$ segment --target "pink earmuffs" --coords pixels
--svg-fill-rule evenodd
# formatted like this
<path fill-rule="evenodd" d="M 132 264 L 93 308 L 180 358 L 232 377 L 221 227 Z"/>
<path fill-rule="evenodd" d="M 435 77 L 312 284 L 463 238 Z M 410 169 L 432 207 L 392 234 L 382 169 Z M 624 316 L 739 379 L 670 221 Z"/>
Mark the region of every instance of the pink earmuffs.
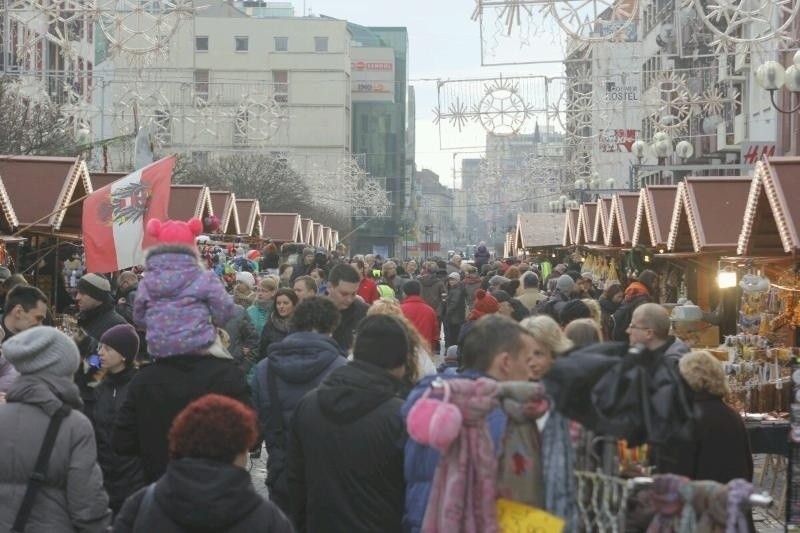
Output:
<path fill-rule="evenodd" d="M 427 389 L 410 410 L 407 419 L 407 427 L 409 435 L 418 442 L 444 452 L 458 436 L 462 426 L 463 418 L 461 411 L 457 406 L 449 402 L 450 388 L 446 381 L 443 381 L 444 398 L 430 398 L 431 388 Z"/>

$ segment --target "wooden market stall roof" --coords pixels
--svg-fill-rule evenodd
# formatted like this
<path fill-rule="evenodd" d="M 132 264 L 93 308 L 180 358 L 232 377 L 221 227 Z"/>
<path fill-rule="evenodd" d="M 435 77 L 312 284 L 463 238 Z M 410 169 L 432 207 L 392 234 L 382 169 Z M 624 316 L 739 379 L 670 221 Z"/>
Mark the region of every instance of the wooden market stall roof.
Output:
<path fill-rule="evenodd" d="M 177 220 L 186 221 L 194 217 L 199 218 L 202 222 L 213 214 L 213 209 L 211 205 L 208 187 L 203 185 L 184 185 L 172 184 L 170 190 L 170 198 L 168 208 L 168 218 L 172 220 Z"/>
<path fill-rule="evenodd" d="M 667 244 L 671 220 L 678 187 L 671 185 L 652 185 L 641 189 L 637 208 L 636 217 L 631 244 L 634 247 L 641 245 L 664 249 Z"/>
<path fill-rule="evenodd" d="M 97 190 L 110 184 L 128 175 L 126 172 L 106 172 L 90 171 L 90 181 L 92 184 L 93 190 Z"/>
<path fill-rule="evenodd" d="M 260 220 L 260 208 L 258 199 L 236 199 L 235 201 L 237 210 L 239 215 L 240 229 L 240 234 L 252 237 L 261 238 L 263 235 L 263 229 Z"/>
<path fill-rule="evenodd" d="M 517 224 L 515 233 L 514 244 L 515 250 L 556 246 L 561 245 L 562 235 L 563 213 L 520 213 L 517 217 Z M 336 240 L 338 243 L 338 235 L 336 235 Z"/>
<path fill-rule="evenodd" d="M 300 215 L 296 213 L 261 213 L 262 237 L 264 238 L 283 243 L 292 242 L 302 242 L 301 219 Z"/>
<path fill-rule="evenodd" d="M 576 237 L 579 209 L 577 208 L 567 208 L 564 219 L 564 225 L 562 241 L 562 245 L 565 246 L 576 244 Z"/>
<path fill-rule="evenodd" d="M 779 256 L 785 254 L 799 255 L 800 250 L 800 157 L 774 157 L 757 163 L 751 184 L 741 232 L 738 240 L 737 253 L 741 255 L 756 256 Z"/>
<path fill-rule="evenodd" d="M 85 162 L 79 157 L 5 156 L 0 156 L 0 206 L 3 215 L 0 219 L 0 229 L 8 231 L 35 223 L 31 229 L 40 231 L 64 233 L 73 236 L 81 235 L 83 201 L 78 201 L 93 191 Z M 45 216 L 43 221 L 36 222 Z"/>
<path fill-rule="evenodd" d="M 751 181 L 749 177 L 689 177 L 678 185 L 668 239 L 667 246 L 671 252 L 685 252 L 722 251 L 736 248 L 742 225 L 742 218 L 747 202 Z"/>
<path fill-rule="evenodd" d="M 301 218 L 301 226 L 302 236 L 298 242 L 301 242 L 312 246 L 315 240 L 314 225 L 313 219 L 308 218 Z"/>
<path fill-rule="evenodd" d="M 579 208 L 578 219 L 576 233 L 576 244 L 587 244 L 593 242 L 593 227 L 596 215 L 597 206 L 597 202 L 585 202 Z"/>
<path fill-rule="evenodd" d="M 596 215 L 592 235 L 592 241 L 598 243 L 605 243 L 608 223 L 611 208 L 612 198 L 608 197 L 609 198 L 600 198 L 597 203 Z"/>
<path fill-rule="evenodd" d="M 332 249 L 335 249 L 336 245 L 339 244 L 339 234 L 338 230 L 332 229 L 331 234 Z"/>
<path fill-rule="evenodd" d="M 606 246 L 613 247 L 626 247 L 631 245 L 633 229 L 635 224 L 636 214 L 639 197 L 637 193 L 620 192 L 613 195 L 607 229 L 605 242 Z"/>
<path fill-rule="evenodd" d="M 332 236 L 332 229 L 327 226 L 323 226 L 323 247 L 329 251 L 333 249 Z"/>
<path fill-rule="evenodd" d="M 323 242 L 324 236 L 323 227 L 321 223 L 314 223 L 314 241 L 310 244 L 315 247 L 323 247 Z"/>
<path fill-rule="evenodd" d="M 241 233 L 235 194 L 227 191 L 210 191 L 209 193 L 213 214 L 218 217 L 220 222 L 219 233 L 229 235 L 240 235 Z"/>

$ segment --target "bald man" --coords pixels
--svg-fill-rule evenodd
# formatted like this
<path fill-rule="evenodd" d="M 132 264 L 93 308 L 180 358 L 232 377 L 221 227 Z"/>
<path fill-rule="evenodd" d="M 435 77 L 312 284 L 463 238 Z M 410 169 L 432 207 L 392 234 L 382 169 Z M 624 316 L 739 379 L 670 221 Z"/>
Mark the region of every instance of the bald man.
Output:
<path fill-rule="evenodd" d="M 665 355 L 678 357 L 690 351 L 689 347 L 681 340 L 669 334 L 670 330 L 670 318 L 666 310 L 658 304 L 652 303 L 645 303 L 637 307 L 634 311 L 629 325 L 626 330 L 631 345 L 640 344 L 645 346 L 649 351 Z"/>

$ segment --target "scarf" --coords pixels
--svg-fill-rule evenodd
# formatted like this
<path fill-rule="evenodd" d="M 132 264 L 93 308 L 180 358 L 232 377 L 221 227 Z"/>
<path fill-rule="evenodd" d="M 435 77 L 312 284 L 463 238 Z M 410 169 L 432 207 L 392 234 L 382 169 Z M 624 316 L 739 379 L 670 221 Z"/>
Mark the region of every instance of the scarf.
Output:
<path fill-rule="evenodd" d="M 725 533 L 747 533 L 749 529 L 747 520 L 745 516 L 745 512 L 749 507 L 749 498 L 752 493 L 752 484 L 742 479 L 734 479 L 727 484 L 728 492 L 727 505 L 728 519 L 726 523 Z"/>
<path fill-rule="evenodd" d="M 576 494 L 574 472 L 575 454 L 571 440 L 568 419 L 555 410 L 551 409 L 541 435 L 543 462 L 543 475 L 545 487 L 545 509 L 550 513 L 566 520 L 565 531 L 573 531 L 576 519 L 575 510 Z"/>
<path fill-rule="evenodd" d="M 624 298 L 624 302 L 629 302 L 641 296 L 649 296 L 650 292 L 645 285 L 638 281 L 634 281 L 625 289 Z"/>
<path fill-rule="evenodd" d="M 288 333 L 290 328 L 290 318 L 285 318 L 280 316 L 277 311 L 270 313 L 268 320 L 272 328 L 276 330 L 284 333 Z"/>
<path fill-rule="evenodd" d="M 727 522 L 727 488 L 714 481 L 693 481 L 681 487 L 679 491 L 684 502 L 679 533 L 714 533 L 721 532 Z"/>
<path fill-rule="evenodd" d="M 464 379 L 447 380 L 451 391 L 450 402 L 459 408 L 463 417 L 463 424 L 459 435 L 441 456 L 432 483 L 431 490 L 421 530 L 426 533 L 498 533 L 496 510 L 496 482 L 498 465 L 486 421 L 488 414 L 498 406 L 497 394 L 498 384 L 493 379 L 481 378 L 476 380 Z"/>
<path fill-rule="evenodd" d="M 678 531 L 678 520 L 681 514 L 683 505 L 680 489 L 689 482 L 688 478 L 671 474 L 656 476 L 650 491 L 650 497 L 656 514 L 647 530 L 647 533 L 674 533 Z"/>
<path fill-rule="evenodd" d="M 544 508 L 544 484 L 542 467 L 541 440 L 535 420 L 546 413 L 550 405 L 545 394 L 544 386 L 538 383 L 522 382 L 505 382 L 499 384 L 502 409 L 508 417 L 505 434 L 502 443 L 502 453 L 499 460 L 498 495 L 503 498 L 526 504 L 538 508 Z"/>

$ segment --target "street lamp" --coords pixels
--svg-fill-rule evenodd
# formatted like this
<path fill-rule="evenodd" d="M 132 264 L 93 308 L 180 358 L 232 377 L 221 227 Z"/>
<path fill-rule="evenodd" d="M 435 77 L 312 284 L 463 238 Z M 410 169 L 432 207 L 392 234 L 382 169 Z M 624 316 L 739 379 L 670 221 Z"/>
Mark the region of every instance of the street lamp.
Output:
<path fill-rule="evenodd" d="M 668 134 L 664 132 L 658 132 L 654 134 L 652 147 L 653 151 L 658 158 L 661 159 L 667 158 L 672 153 L 673 149 L 672 141 Z"/>
<path fill-rule="evenodd" d="M 800 93 L 800 49 L 793 55 L 793 64 L 785 69 L 779 62 L 773 61 L 768 61 L 759 66 L 756 72 L 756 81 L 761 87 L 769 92 L 772 105 L 776 110 L 782 113 L 788 114 L 800 111 L 800 103 L 795 107 L 788 110 L 781 109 L 777 104 L 775 100 L 775 92 L 785 85 L 788 90 L 793 94 Z"/>
<path fill-rule="evenodd" d="M 694 152 L 694 146 L 688 141 L 684 140 L 677 143 L 675 147 L 675 151 L 679 158 L 683 161 L 687 159 L 691 158 Z"/>

